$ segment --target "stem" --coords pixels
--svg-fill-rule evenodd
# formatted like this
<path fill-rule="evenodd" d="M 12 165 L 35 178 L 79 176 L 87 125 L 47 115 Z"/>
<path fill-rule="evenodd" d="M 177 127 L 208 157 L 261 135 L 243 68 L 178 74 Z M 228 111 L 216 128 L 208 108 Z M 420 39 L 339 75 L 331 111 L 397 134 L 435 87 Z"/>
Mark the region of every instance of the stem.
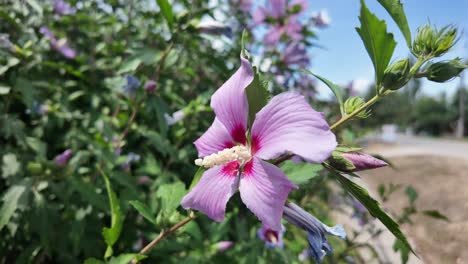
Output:
<path fill-rule="evenodd" d="M 424 58 L 418 58 L 415 64 L 411 67 L 410 72 L 410 76 L 413 76 L 419 69 L 428 59 Z"/>
<path fill-rule="evenodd" d="M 191 211 L 190 210 L 189 216 L 174 225 L 168 229 L 167 230 L 163 230 L 158 236 L 143 248 L 139 253 L 140 254 L 145 254 L 149 251 L 159 242 L 177 230 L 182 227 L 196 218 L 195 212 Z M 134 259 L 132 262 L 133 264 L 138 263 L 138 260 Z"/>
<path fill-rule="evenodd" d="M 382 97 L 378 95 L 375 95 L 374 97 L 367 102 L 351 113 L 350 114 L 343 117 L 329 128 L 332 130 L 334 130 L 341 125 L 346 122 L 350 119 L 354 117 L 358 114 L 372 105 Z"/>

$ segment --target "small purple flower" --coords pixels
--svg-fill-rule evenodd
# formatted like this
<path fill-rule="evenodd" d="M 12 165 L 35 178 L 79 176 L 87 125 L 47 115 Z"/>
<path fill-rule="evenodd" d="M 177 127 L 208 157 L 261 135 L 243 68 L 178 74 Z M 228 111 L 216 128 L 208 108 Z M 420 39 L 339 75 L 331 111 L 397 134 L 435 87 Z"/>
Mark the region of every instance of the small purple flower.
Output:
<path fill-rule="evenodd" d="M 70 4 L 63 0 L 54 0 L 53 6 L 54 8 L 54 12 L 59 15 L 67 15 L 74 14 L 76 11 L 76 9 L 70 6 Z"/>
<path fill-rule="evenodd" d="M 318 264 L 321 262 L 326 254 L 333 251 L 333 249 L 327 240 L 326 235 L 332 235 L 345 240 L 346 235 L 342 225 L 337 225 L 333 227 L 329 227 L 307 212 L 300 207 L 293 203 L 289 203 L 284 206 L 283 218 L 292 224 L 306 231 L 309 243 L 310 254 Z"/>
<path fill-rule="evenodd" d="M 361 152 L 345 152 L 347 153 L 342 153 L 342 156 L 346 159 L 352 162 L 355 167 L 356 168 L 351 171 L 353 172 L 371 169 L 373 169 L 386 166 L 388 165 L 387 163 L 368 154 Z"/>
<path fill-rule="evenodd" d="M 72 151 L 71 149 L 67 149 L 62 153 L 56 156 L 54 159 L 55 164 L 59 166 L 65 166 L 68 162 L 72 155 Z"/>
<path fill-rule="evenodd" d="M 331 19 L 327 11 L 325 10 L 321 10 L 321 11 L 315 14 L 314 14 L 312 19 L 316 26 L 319 27 L 325 27 L 331 24 Z"/>
<path fill-rule="evenodd" d="M 257 8 L 253 15 L 253 19 L 254 25 L 258 25 L 264 23 L 268 25 L 269 29 L 267 33 L 264 36 L 263 40 L 266 45 L 276 45 L 284 34 L 291 39 L 296 41 L 303 39 L 302 31 L 303 27 L 300 23 L 298 19 L 299 14 L 303 12 L 306 9 L 307 5 L 306 1 L 294 1 L 288 4 L 286 0 L 269 0 L 269 9 L 261 6 Z M 292 13 L 292 15 L 287 15 Z"/>
<path fill-rule="evenodd" d="M 40 28 L 40 32 L 50 41 L 52 48 L 59 52 L 60 53 L 65 57 L 69 59 L 72 59 L 76 57 L 76 51 L 74 50 L 68 45 L 66 40 L 64 39 L 57 40 L 54 35 L 45 25 Z"/>
<path fill-rule="evenodd" d="M 141 83 L 140 82 L 135 76 L 127 74 L 126 76 L 125 74 L 126 83 L 122 88 L 123 90 L 126 94 L 131 96 L 135 94 L 135 93 L 138 89 L 139 88 Z"/>
<path fill-rule="evenodd" d="M 284 246 L 283 237 L 285 230 L 285 228 L 282 224 L 281 229 L 281 231 L 277 231 L 273 230 L 267 226 L 263 225 L 262 226 L 257 232 L 257 236 L 262 240 L 265 241 L 267 248 L 278 248 L 283 249 Z"/>
<path fill-rule="evenodd" d="M 145 83 L 144 87 L 145 91 L 149 93 L 153 93 L 155 92 L 157 87 L 157 83 L 153 80 L 149 80 Z"/>
<path fill-rule="evenodd" d="M 235 244 L 231 241 L 221 241 L 215 244 L 216 251 L 217 250 L 219 252 L 223 252 L 227 250 L 233 246 Z"/>
<path fill-rule="evenodd" d="M 286 65 L 290 66 L 297 65 L 303 68 L 307 67 L 310 63 L 306 48 L 304 45 L 298 42 L 292 42 L 287 45 L 282 54 L 281 59 Z"/>
<path fill-rule="evenodd" d="M 177 123 L 185 118 L 185 114 L 183 109 L 182 109 L 175 112 L 172 115 L 168 115 L 166 112 L 164 115 L 166 122 L 168 126 L 175 125 L 173 124 Z"/>
<path fill-rule="evenodd" d="M 198 31 L 201 33 L 212 35 L 224 35 L 229 38 L 233 37 L 232 36 L 232 30 L 230 27 L 216 21 L 211 20 L 213 21 L 204 21 L 200 22 L 197 26 Z"/>
<path fill-rule="evenodd" d="M 196 165 L 208 168 L 204 173 L 196 186 L 183 198 L 181 205 L 186 209 L 200 210 L 213 220 L 220 222 L 224 220 L 226 205 L 230 198 L 239 190 L 242 202 L 261 220 L 264 225 L 277 232 L 281 232 L 281 218 L 283 214 L 283 207 L 290 191 L 297 188 L 278 167 L 267 161 L 281 157 L 286 151 L 299 155 L 309 162 L 320 163 L 327 159 L 336 146 L 336 139 L 325 119 L 323 114 L 312 109 L 303 96 L 293 92 L 285 92 L 275 96 L 257 113 L 252 125 L 248 127 L 248 111 L 249 107 L 245 89 L 254 79 L 253 69 L 249 61 L 241 56 L 241 67 L 213 95 L 211 99 L 211 106 L 215 113 L 214 122 L 202 136 L 194 142 L 200 158 L 194 161 Z"/>

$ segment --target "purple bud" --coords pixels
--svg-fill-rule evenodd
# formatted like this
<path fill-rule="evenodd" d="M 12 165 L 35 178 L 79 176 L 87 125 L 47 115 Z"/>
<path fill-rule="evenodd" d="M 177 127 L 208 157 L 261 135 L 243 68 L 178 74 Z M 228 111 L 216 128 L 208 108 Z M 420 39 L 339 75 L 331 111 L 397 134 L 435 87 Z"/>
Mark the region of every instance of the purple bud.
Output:
<path fill-rule="evenodd" d="M 227 250 L 233 246 L 235 244 L 231 241 L 221 241 L 217 243 L 216 242 L 215 246 L 218 252 L 223 252 Z"/>
<path fill-rule="evenodd" d="M 157 83 L 156 82 L 152 80 L 149 80 L 145 83 L 144 87 L 145 91 L 149 93 L 151 93 L 155 92 L 157 87 Z"/>
<path fill-rule="evenodd" d="M 72 151 L 71 149 L 67 149 L 62 153 L 56 156 L 54 159 L 55 164 L 59 166 L 63 166 L 67 165 L 68 162 L 72 155 Z"/>
<path fill-rule="evenodd" d="M 151 178 L 147 176 L 140 176 L 138 179 L 137 183 L 139 184 L 137 185 L 146 185 L 150 183 L 151 182 Z"/>
<path fill-rule="evenodd" d="M 361 152 L 346 152 L 341 155 L 346 159 L 352 162 L 355 167 L 356 168 L 351 171 L 353 172 L 371 169 L 373 169 L 386 166 L 388 165 L 387 163 L 368 154 Z"/>

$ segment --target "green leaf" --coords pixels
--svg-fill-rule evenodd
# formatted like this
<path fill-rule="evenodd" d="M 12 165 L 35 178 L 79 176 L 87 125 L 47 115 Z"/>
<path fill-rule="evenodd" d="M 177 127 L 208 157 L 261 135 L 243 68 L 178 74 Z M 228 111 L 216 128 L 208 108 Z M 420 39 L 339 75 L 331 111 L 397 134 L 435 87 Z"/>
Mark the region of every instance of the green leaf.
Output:
<path fill-rule="evenodd" d="M 325 78 L 315 74 L 308 70 L 304 69 L 303 72 L 310 74 L 317 78 L 329 87 L 335 96 L 339 104 L 341 114 L 342 114 L 343 117 L 345 115 L 343 98 L 342 93 L 342 88 L 339 86 L 326 79 Z"/>
<path fill-rule="evenodd" d="M 27 137 L 26 140 L 27 145 L 33 150 L 41 157 L 45 157 L 46 155 L 47 148 L 46 144 L 39 139 L 37 138 L 31 137 Z"/>
<path fill-rule="evenodd" d="M 408 262 L 409 256 L 409 249 L 401 242 L 403 241 L 396 239 L 393 245 L 393 250 L 396 252 L 400 252 L 401 258 L 402 263 L 405 264 Z"/>
<path fill-rule="evenodd" d="M 356 29 L 361 38 L 372 61 L 374 66 L 377 85 L 380 85 L 385 70 L 389 63 L 396 45 L 396 43 L 391 33 L 387 33 L 385 20 L 380 20 L 372 13 L 369 10 L 366 6 L 364 0 L 361 0 L 361 10 L 359 18 L 361 23 L 361 27 Z"/>
<path fill-rule="evenodd" d="M 134 72 L 142 62 L 143 61 L 139 58 L 133 58 L 123 63 L 122 67 L 118 70 L 117 74 L 120 74 L 130 72 Z"/>
<path fill-rule="evenodd" d="M 5 154 L 2 158 L 3 162 L 2 169 L 2 177 L 6 178 L 7 177 L 14 175 L 17 173 L 20 167 L 20 163 L 19 163 L 15 154 L 9 153 L 7 154 Z"/>
<path fill-rule="evenodd" d="M 161 208 L 163 212 L 168 213 L 172 213 L 179 205 L 182 198 L 185 194 L 186 192 L 185 185 L 181 182 L 176 182 L 174 183 L 168 184 L 164 184 L 160 186 L 156 194 L 157 197 L 161 199 Z"/>
<path fill-rule="evenodd" d="M 109 209 L 109 208 L 104 198 L 96 192 L 96 188 L 95 185 L 85 181 L 79 177 L 75 177 L 77 178 L 71 178 L 70 181 L 72 188 L 79 192 L 85 201 L 89 202 L 89 204 L 99 209 L 104 211 Z"/>
<path fill-rule="evenodd" d="M 299 185 L 306 183 L 311 179 L 319 175 L 319 172 L 323 169 L 322 165 L 318 164 L 313 164 L 304 162 L 302 163 L 295 163 L 292 161 L 285 161 L 281 167 L 283 171 L 287 176 L 294 184 Z"/>
<path fill-rule="evenodd" d="M 104 179 L 108 195 L 111 211 L 111 224 L 110 228 L 104 227 L 103 232 L 104 240 L 108 246 L 105 254 L 105 258 L 110 257 L 113 251 L 111 247 L 115 244 L 119 237 L 122 229 L 123 223 L 123 218 L 118 197 L 112 189 L 110 182 L 108 178 L 102 170 L 100 171 Z"/>
<path fill-rule="evenodd" d="M 94 258 L 89 258 L 85 260 L 84 263 L 85 264 L 105 264 L 105 262 L 101 260 Z"/>
<path fill-rule="evenodd" d="M 370 196 L 367 190 L 333 170 L 330 170 L 332 176 L 342 185 L 344 189 L 351 194 L 365 206 L 368 210 L 371 215 L 379 219 L 388 229 L 388 230 L 394 234 L 396 238 L 400 240 L 403 244 L 407 248 L 416 255 L 416 254 L 409 243 L 405 236 L 400 229 L 398 224 L 389 216 L 384 212 L 377 201 Z"/>
<path fill-rule="evenodd" d="M 412 186 L 408 186 L 405 191 L 405 192 L 407 195 L 411 203 L 414 203 L 418 197 L 418 193 L 417 192 Z"/>
<path fill-rule="evenodd" d="M 391 16 L 397 25 L 404 36 L 406 42 L 408 47 L 411 48 L 411 33 L 406 16 L 404 11 L 403 6 L 400 0 L 377 0 L 387 11 Z"/>
<path fill-rule="evenodd" d="M 449 222 L 450 222 L 449 218 L 446 216 L 440 213 L 439 211 L 435 210 L 426 210 L 421 212 L 426 215 L 437 219 L 442 220 Z"/>
<path fill-rule="evenodd" d="M 141 215 L 149 221 L 154 224 L 156 224 L 155 219 L 155 218 L 151 212 L 150 208 L 143 203 L 137 200 L 134 200 L 129 202 Z"/>
<path fill-rule="evenodd" d="M 173 14 L 172 7 L 168 0 L 156 0 L 161 10 L 161 12 L 165 18 L 170 28 L 172 28 L 174 19 Z"/>
<path fill-rule="evenodd" d="M 128 253 L 126 254 L 122 254 L 118 256 L 114 257 L 112 257 L 108 263 L 109 264 L 127 264 L 134 259 L 141 260 L 147 257 L 145 256 L 140 254 Z"/>
<path fill-rule="evenodd" d="M 249 127 L 252 127 L 253 121 L 254 123 L 256 113 L 262 109 L 267 103 L 269 94 L 265 86 L 262 85 L 258 71 L 256 67 L 253 67 L 254 74 L 254 78 L 253 80 L 246 89 L 246 93 L 248 101 L 249 109 Z"/>
<path fill-rule="evenodd" d="M 3 228 L 9 221 L 18 207 L 19 201 L 22 196 L 26 190 L 26 185 L 13 185 L 7 190 L 2 199 L 3 203 L 2 207 L 0 209 L 0 230 L 4 229 Z"/>
<path fill-rule="evenodd" d="M 11 87 L 2 85 L 0 85 L 0 95 L 4 95 L 9 93 L 11 89 Z"/>

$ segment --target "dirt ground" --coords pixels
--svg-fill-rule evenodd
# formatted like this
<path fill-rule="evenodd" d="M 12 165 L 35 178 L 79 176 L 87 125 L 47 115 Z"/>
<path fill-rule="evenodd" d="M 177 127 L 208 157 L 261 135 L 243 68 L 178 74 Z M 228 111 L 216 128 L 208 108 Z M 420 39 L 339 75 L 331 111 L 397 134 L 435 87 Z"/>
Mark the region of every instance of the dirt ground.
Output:
<path fill-rule="evenodd" d="M 410 238 L 421 258 L 420 262 L 432 264 L 443 264 L 447 263 L 468 264 L 468 161 L 464 159 L 425 155 L 412 155 L 414 156 L 394 157 L 388 159 L 396 165 L 397 169 L 383 168 L 362 173 L 362 179 L 375 194 L 379 184 L 392 182 L 396 184 L 411 185 L 417 190 L 419 197 L 416 202 L 417 210 L 437 210 L 449 218 L 450 223 L 419 214 L 413 217 L 414 225 L 403 226 L 403 230 Z M 392 195 L 390 200 L 382 205 L 394 211 L 400 211 L 408 202 L 404 189 Z"/>

